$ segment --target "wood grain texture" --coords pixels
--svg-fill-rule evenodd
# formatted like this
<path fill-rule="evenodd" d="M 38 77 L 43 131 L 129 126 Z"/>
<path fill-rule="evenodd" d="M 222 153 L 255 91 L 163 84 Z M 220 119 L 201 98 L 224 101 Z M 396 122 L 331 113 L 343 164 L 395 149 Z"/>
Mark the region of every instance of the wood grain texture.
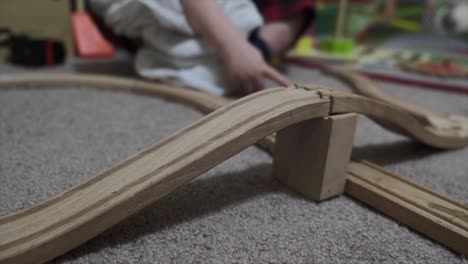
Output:
<path fill-rule="evenodd" d="M 0 263 L 43 262 L 61 254 L 79 245 L 152 202 L 169 193 L 174 189 L 257 141 L 270 151 L 274 151 L 274 138 L 273 133 L 289 125 L 308 119 L 327 116 L 331 113 L 357 112 L 366 114 L 377 120 L 386 122 L 428 145 L 444 148 L 464 147 L 468 142 L 464 118 L 454 125 L 451 119 L 441 119 L 447 124 L 442 127 L 420 122 L 414 115 L 397 106 L 383 102 L 354 95 L 334 92 L 320 87 L 298 86 L 305 89 L 288 89 L 280 88 L 264 91 L 226 105 L 231 100 L 196 91 L 159 84 L 121 78 L 86 75 L 56 74 L 0 75 L 0 88 L 27 87 L 33 88 L 48 87 L 79 87 L 112 89 L 151 94 L 188 104 L 205 113 L 221 108 L 196 123 L 176 133 L 165 140 L 133 156 L 85 182 L 57 196 L 29 208 L 0 218 Z"/>
<path fill-rule="evenodd" d="M 355 198 L 417 231 L 441 243 L 459 253 L 468 256 L 468 208 L 465 206 L 445 196 L 418 185 L 413 182 L 390 173 L 369 162 L 351 162 L 348 169 L 346 192 Z"/>
<path fill-rule="evenodd" d="M 400 98 L 398 98 L 385 92 L 377 86 L 377 84 L 368 78 L 351 70 L 344 69 L 322 65 L 319 69 L 326 74 L 336 77 L 347 84 L 354 92 L 365 96 L 366 97 L 378 100 L 395 106 L 402 109 L 406 112 L 418 117 L 424 120 L 427 115 L 441 115 L 441 114 L 420 106 L 407 102 Z"/>
<path fill-rule="evenodd" d="M 344 193 L 346 178 L 346 172 L 350 158 L 354 140 L 354 135 L 357 115 L 352 113 L 337 115 L 311 120 L 307 120 L 278 131 L 276 138 L 273 167 L 273 175 L 281 182 L 310 200 L 321 201 Z"/>
<path fill-rule="evenodd" d="M 468 118 L 455 115 L 432 113 L 416 106 L 386 95 L 373 85 L 371 81 L 354 73 L 343 72 L 338 70 L 333 72 L 334 76 L 352 84 L 355 90 L 361 93 L 366 93 L 376 98 L 368 98 L 348 93 L 340 92 L 314 85 L 298 85 L 298 87 L 310 90 L 314 90 L 322 96 L 329 98 L 333 101 L 334 113 L 341 113 L 354 112 L 366 115 L 384 127 L 398 133 L 408 136 L 430 146 L 449 149 L 463 147 L 468 144 Z M 20 74 L 16 75 L 0 76 L 0 88 L 23 87 L 39 88 L 44 87 L 62 87 L 66 85 L 73 87 L 103 88 L 150 94 L 188 104 L 204 113 L 209 113 L 233 100 L 198 91 L 160 84 L 131 79 L 93 75 L 59 74 Z M 351 81 L 357 78 L 366 81 L 360 82 Z M 375 91 L 370 93 L 364 91 Z"/>
<path fill-rule="evenodd" d="M 82 88 L 99 89 L 118 90 L 135 93 L 141 93 L 164 98 L 188 105 L 204 113 L 209 113 L 223 106 L 232 101 L 232 99 L 217 96 L 200 91 L 173 86 L 165 84 L 128 78 L 123 78 L 112 76 L 85 74 L 53 73 L 51 74 L 27 73 L 29 74 L 16 74 L 0 75 L 0 89 L 9 89 L 17 87 L 34 89 L 43 88 Z"/>
<path fill-rule="evenodd" d="M 276 88 L 252 95 L 227 105 L 208 115 L 192 125 L 179 131 L 156 145 L 144 150 L 72 189 L 35 206 L 0 218 L 0 260 L 6 263 L 29 263 L 46 261 L 88 240 L 158 199 L 261 139 L 286 126 L 312 118 L 328 116 L 329 100 L 320 98 L 313 92 L 297 89 Z"/>
<path fill-rule="evenodd" d="M 468 119 L 464 117 L 454 116 L 449 116 L 445 118 L 441 116 L 433 116 L 427 115 L 427 117 L 438 121 L 430 124 L 424 121 L 423 122 L 415 115 L 408 112 L 403 108 L 397 106 L 383 101 L 365 97 L 355 94 L 335 91 L 315 85 L 300 84 L 299 86 L 305 89 L 315 91 L 323 97 L 330 99 L 331 103 L 330 114 L 338 114 L 354 112 L 364 115 L 387 128 L 395 132 L 412 138 L 429 146 L 445 149 L 459 148 L 468 145 Z"/>
<path fill-rule="evenodd" d="M 369 98 L 375 99 L 380 102 L 387 104 L 402 111 L 416 119 L 420 124 L 437 130 L 444 131 L 450 130 L 455 131 L 458 126 L 460 133 L 467 133 L 468 129 L 468 118 L 463 116 L 446 113 L 436 112 L 432 110 L 401 99 L 387 93 L 380 89 L 377 84 L 368 78 L 351 70 L 322 65 L 319 69 L 323 72 L 339 79 L 348 84 L 351 89 L 357 93 Z M 398 133 L 402 131 L 397 127 L 393 126 L 383 120 L 374 120 L 384 127 Z"/>
<path fill-rule="evenodd" d="M 389 104 L 360 96 L 347 94 L 334 94 L 332 97 L 332 107 L 330 113 L 335 114 L 352 112 L 356 112 L 365 115 L 373 120 L 377 122 L 384 122 L 392 127 L 397 127 L 393 131 L 397 130 L 401 134 L 411 137 L 427 145 L 438 148 L 447 149 L 463 147 L 467 145 L 468 133 L 468 124 L 462 119 L 444 119 L 448 122 L 444 125 L 441 122 L 436 126 L 422 124 L 414 115 L 410 115 L 400 108 L 397 108 Z"/>

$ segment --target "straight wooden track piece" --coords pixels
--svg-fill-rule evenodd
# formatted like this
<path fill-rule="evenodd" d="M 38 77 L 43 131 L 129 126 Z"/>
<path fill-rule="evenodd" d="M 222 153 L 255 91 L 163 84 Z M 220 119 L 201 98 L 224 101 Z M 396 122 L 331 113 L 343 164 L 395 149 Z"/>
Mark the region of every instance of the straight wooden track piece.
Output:
<path fill-rule="evenodd" d="M 395 175 L 384 170 L 380 167 L 365 161 L 363 162 L 350 162 L 348 169 L 348 173 L 346 189 L 346 193 L 398 221 L 446 246 L 451 249 L 468 257 L 468 208 L 461 204 L 447 197 L 432 190 L 423 187 L 413 182 Z"/>
<path fill-rule="evenodd" d="M 345 188 L 347 166 L 349 162 L 354 141 L 354 136 L 357 114 L 350 113 L 309 120 L 290 126 L 277 132 L 273 166 L 273 175 L 280 181 L 310 200 L 321 201 L 342 194 Z"/>

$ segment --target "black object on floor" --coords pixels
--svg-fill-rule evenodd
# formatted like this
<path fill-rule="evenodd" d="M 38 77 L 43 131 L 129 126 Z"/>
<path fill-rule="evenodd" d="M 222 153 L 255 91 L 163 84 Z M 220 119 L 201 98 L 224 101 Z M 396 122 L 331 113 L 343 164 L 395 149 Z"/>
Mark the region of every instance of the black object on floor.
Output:
<path fill-rule="evenodd" d="M 66 53 L 65 45 L 61 41 L 45 38 L 33 38 L 23 34 L 16 35 L 6 28 L 0 28 L 0 47 L 2 47 L 10 49 L 10 53 L 8 58 L 8 62 L 18 65 L 34 67 L 47 66 L 61 64 L 65 61 Z"/>

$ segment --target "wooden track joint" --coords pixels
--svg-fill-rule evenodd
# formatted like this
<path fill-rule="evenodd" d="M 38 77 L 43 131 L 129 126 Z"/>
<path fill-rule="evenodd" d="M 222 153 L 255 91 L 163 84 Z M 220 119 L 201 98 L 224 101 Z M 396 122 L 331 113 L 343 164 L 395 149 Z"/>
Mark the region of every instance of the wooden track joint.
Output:
<path fill-rule="evenodd" d="M 468 145 L 468 118 L 436 113 L 399 100 L 384 93 L 363 77 L 347 71 L 329 70 L 335 75 L 348 82 L 365 97 L 331 90 L 318 85 L 300 84 L 294 86 L 299 90 L 279 88 L 267 90 L 235 101 L 196 91 L 159 84 L 120 78 L 88 75 L 42 74 L 0 76 L 0 89 L 16 87 L 60 87 L 64 85 L 101 88 L 146 93 L 172 99 L 188 104 L 205 113 L 213 113 L 157 144 L 136 154 L 89 180 L 63 193 L 24 210 L 0 217 L 0 263 L 40 263 L 51 259 L 81 244 L 209 169 L 256 142 L 275 154 L 274 173 L 288 185 L 311 199 L 319 201 L 343 192 L 343 175 L 353 140 L 355 113 L 363 114 L 382 124 L 430 146 L 449 149 L 462 147 Z M 361 162 L 361 167 L 349 166 L 346 192 L 455 250 L 466 255 L 468 232 L 466 224 L 467 209 L 401 179 L 391 179 L 387 173 L 380 173 Z M 422 195 L 427 198 L 428 204 L 420 202 Z M 272 134 L 279 130 L 277 142 Z"/>
<path fill-rule="evenodd" d="M 319 85 L 313 84 L 295 84 L 295 86 L 297 89 L 301 89 L 309 91 L 313 91 L 317 93 L 318 96 L 322 99 L 329 99 L 332 94 L 336 92 L 332 90 Z"/>
<path fill-rule="evenodd" d="M 331 115 L 333 112 L 333 95 L 334 95 L 340 92 L 327 88 L 324 87 L 320 85 L 308 83 L 297 83 L 299 84 L 295 84 L 295 88 L 298 89 L 302 89 L 308 91 L 312 91 L 316 93 L 321 99 L 325 99 L 330 101 L 330 105 L 329 112 Z"/>

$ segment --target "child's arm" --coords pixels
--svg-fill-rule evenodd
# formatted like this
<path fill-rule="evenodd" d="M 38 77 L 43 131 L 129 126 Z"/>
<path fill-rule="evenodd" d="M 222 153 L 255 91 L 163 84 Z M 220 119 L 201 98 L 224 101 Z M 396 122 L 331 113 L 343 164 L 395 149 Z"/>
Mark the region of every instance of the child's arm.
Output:
<path fill-rule="evenodd" d="M 215 0 L 181 0 L 183 6 L 189 21 L 194 29 L 204 38 L 213 45 L 224 61 L 226 65 L 228 74 L 231 80 L 234 93 L 247 94 L 263 89 L 263 78 L 266 77 L 279 83 L 286 86 L 292 84 L 288 79 L 270 66 L 264 61 L 260 52 L 246 40 L 245 36 L 240 33 L 235 26 L 225 14 L 219 5 Z"/>
<path fill-rule="evenodd" d="M 395 16 L 395 11 L 398 4 L 398 1 L 396 0 L 388 0 L 385 2 L 384 13 L 384 21 L 386 24 L 390 24 L 392 23 Z"/>

